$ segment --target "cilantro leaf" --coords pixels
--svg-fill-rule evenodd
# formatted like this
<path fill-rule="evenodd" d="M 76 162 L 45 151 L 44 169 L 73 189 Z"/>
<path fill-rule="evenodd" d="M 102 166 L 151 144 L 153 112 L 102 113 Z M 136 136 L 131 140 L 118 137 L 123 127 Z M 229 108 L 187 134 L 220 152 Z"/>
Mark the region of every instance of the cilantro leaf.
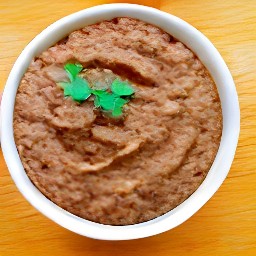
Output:
<path fill-rule="evenodd" d="M 65 64 L 64 68 L 67 73 L 70 80 L 72 82 L 74 81 L 78 74 L 83 68 L 83 66 L 82 65 L 78 63 L 74 64 L 70 63 L 66 63 L 68 64 Z"/>
<path fill-rule="evenodd" d="M 92 90 L 92 95 L 93 93 L 95 97 L 94 100 L 94 104 L 96 108 L 99 107 L 101 107 L 100 98 L 101 97 L 105 94 L 108 94 L 107 91 L 103 90 Z"/>
<path fill-rule="evenodd" d="M 70 95 L 71 91 L 70 90 L 70 86 L 69 88 L 70 83 L 66 82 L 61 82 L 57 84 L 64 90 L 64 96 L 66 96 Z"/>
<path fill-rule="evenodd" d="M 116 94 L 116 95 L 123 96 L 129 96 L 133 94 L 134 93 L 134 89 L 131 87 L 127 81 L 122 81 L 118 79 L 115 79 L 112 84 L 111 87 L 112 92 Z"/>
<path fill-rule="evenodd" d="M 118 117 L 122 115 L 122 107 L 115 107 L 113 111 L 112 112 L 112 116 L 114 117 Z"/>
<path fill-rule="evenodd" d="M 114 108 L 115 95 L 114 94 L 106 93 L 104 94 L 98 95 L 99 99 L 99 103 L 101 107 L 105 110 L 110 111 L 112 111 Z"/>
<path fill-rule="evenodd" d="M 110 94 L 105 90 L 92 90 L 92 92 L 94 95 L 101 96 L 106 94 Z"/>
<path fill-rule="evenodd" d="M 122 98 L 116 98 L 114 102 L 114 107 L 112 111 L 112 115 L 115 117 L 117 117 L 121 115 L 122 115 L 123 106 L 129 101 Z"/>
<path fill-rule="evenodd" d="M 83 67 L 82 65 L 78 63 L 74 64 L 70 63 L 66 63 L 64 68 L 71 82 L 62 82 L 58 84 L 63 88 L 65 96 L 71 96 L 73 100 L 81 102 L 89 98 L 93 93 L 94 97 L 94 104 L 96 108 L 100 108 L 105 111 L 111 113 L 112 117 L 118 117 L 122 115 L 123 108 L 125 104 L 129 101 L 134 93 L 134 90 L 127 81 L 123 81 L 117 78 L 112 82 L 111 87 L 111 91 L 106 90 L 109 87 L 103 87 L 99 88 L 98 86 L 90 88 L 88 80 L 77 75 L 82 71 Z"/>
<path fill-rule="evenodd" d="M 122 114 L 122 110 L 123 106 L 129 101 L 119 97 L 118 95 L 112 94 L 106 91 L 93 91 L 91 92 L 95 95 L 95 99 L 94 101 L 95 107 L 101 107 L 103 110 L 110 111 L 113 117 L 116 117 L 121 115 Z"/>
<path fill-rule="evenodd" d="M 91 94 L 91 90 L 87 81 L 79 77 L 77 77 L 70 83 L 60 83 L 60 85 L 64 90 L 64 95 L 67 96 L 71 96 L 75 101 L 79 101 L 79 102 L 87 99 Z"/>

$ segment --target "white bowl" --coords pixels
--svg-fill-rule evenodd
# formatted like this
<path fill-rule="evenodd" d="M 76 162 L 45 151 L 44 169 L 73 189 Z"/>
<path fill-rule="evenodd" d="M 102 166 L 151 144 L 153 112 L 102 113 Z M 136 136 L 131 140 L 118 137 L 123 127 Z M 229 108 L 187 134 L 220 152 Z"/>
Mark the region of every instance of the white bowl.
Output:
<path fill-rule="evenodd" d="M 59 20 L 48 27 L 31 41 L 19 56 L 13 67 L 9 76 L 4 90 L 1 109 L 2 121 L 2 133 L 1 137 L 3 154 L 11 175 L 19 190 L 30 203 L 43 214 L 60 225 L 72 231 L 85 236 L 98 239 L 109 240 L 125 240 L 141 238 L 151 236 L 171 229 L 179 225 L 188 219 L 196 212 L 210 199 L 220 186 L 227 175 L 234 157 L 239 135 L 240 123 L 240 115 L 238 99 L 235 86 L 231 75 L 224 61 L 217 50 L 205 36 L 193 27 L 184 21 L 174 16 L 156 9 L 139 5 L 123 4 L 110 4 L 108 5 L 102 5 L 86 9 L 70 15 Z M 217 155 L 211 168 L 206 178 L 198 189 L 184 202 L 174 209 L 163 215 L 150 221 L 139 224 L 123 226 L 115 226 L 99 224 L 78 217 L 64 210 L 46 198 L 31 182 L 25 172 L 16 148 L 13 133 L 13 114 L 15 99 L 17 88 L 24 73 L 28 67 L 33 57 L 39 54 L 73 31 L 97 22 L 123 16 L 127 16 L 140 19 L 146 22 L 156 25 L 172 35 L 190 48 L 200 59 L 209 71 L 217 86 L 222 106 L 223 122 L 223 131 L 220 146 Z"/>

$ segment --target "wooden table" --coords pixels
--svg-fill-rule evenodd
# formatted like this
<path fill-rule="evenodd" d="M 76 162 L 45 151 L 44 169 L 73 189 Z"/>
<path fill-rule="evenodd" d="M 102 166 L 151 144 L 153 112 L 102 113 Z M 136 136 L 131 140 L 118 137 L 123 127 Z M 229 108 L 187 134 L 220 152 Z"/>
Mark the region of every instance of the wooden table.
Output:
<path fill-rule="evenodd" d="M 171 231 L 149 238 L 131 241 L 112 242 L 92 240 L 75 234 L 60 227 L 36 211 L 21 195 L 11 179 L 2 155 L 0 153 L 0 227 L 0 255 L 6 256 L 33 255 L 90 255 L 94 256 L 107 255 L 150 255 L 154 256 L 185 255 L 256 255 L 256 110 L 256 4 L 255 0 L 236 1 L 232 0 L 199 0 L 129 1 L 124 2 L 138 3 L 155 7 L 178 16 L 190 23 L 206 35 L 216 46 L 224 58 L 233 74 L 239 96 L 241 111 L 241 133 L 236 156 L 229 174 L 223 185 L 213 197 L 201 210 L 185 223 Z M 30 40 L 47 26 L 61 17 L 94 5 L 123 1 L 83 0 L 0 0 L 0 87 L 3 88 L 14 61 Z"/>

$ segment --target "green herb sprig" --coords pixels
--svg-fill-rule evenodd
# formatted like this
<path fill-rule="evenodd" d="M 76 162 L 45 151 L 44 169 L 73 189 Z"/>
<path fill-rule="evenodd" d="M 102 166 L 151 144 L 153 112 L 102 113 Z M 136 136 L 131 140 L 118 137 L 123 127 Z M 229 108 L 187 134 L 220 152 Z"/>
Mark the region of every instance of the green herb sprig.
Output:
<path fill-rule="evenodd" d="M 83 67 L 80 63 L 73 64 L 69 63 L 64 66 L 64 68 L 69 78 L 70 82 L 64 82 L 58 83 L 64 91 L 64 95 L 72 97 L 72 99 L 80 103 L 86 100 L 92 95 L 94 95 L 94 104 L 96 108 L 99 108 L 105 111 L 110 112 L 111 116 L 118 117 L 122 115 L 124 105 L 128 103 L 131 97 L 134 93 L 134 90 L 127 81 L 123 81 L 117 78 L 112 83 L 110 87 L 111 92 L 106 89 L 98 90 L 100 89 L 93 89 L 89 86 L 89 82 L 85 79 L 80 77 L 79 74 L 82 71 Z"/>

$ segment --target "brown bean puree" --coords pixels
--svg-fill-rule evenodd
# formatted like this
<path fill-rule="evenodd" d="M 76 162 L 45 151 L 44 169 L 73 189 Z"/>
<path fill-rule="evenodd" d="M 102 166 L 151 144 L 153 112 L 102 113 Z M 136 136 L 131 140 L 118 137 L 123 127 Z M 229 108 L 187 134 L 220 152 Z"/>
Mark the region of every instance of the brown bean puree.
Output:
<path fill-rule="evenodd" d="M 209 171 L 218 150 L 222 131 L 222 119 L 221 106 L 216 87 L 207 70 L 191 50 L 168 34 L 155 26 L 130 18 L 116 18 L 110 21 L 104 21 L 73 32 L 53 46 L 34 59 L 22 79 L 17 93 L 14 114 L 14 135 L 19 154 L 28 176 L 38 189 L 47 197 L 59 206 L 76 215 L 95 222 L 114 225 L 125 225 L 143 222 L 159 216 L 169 211 L 187 199 L 200 185 Z M 102 83 L 110 83 L 117 77 L 129 80 L 135 90 L 135 97 L 125 107 L 123 117 L 116 119 L 105 116 L 94 105 L 92 100 L 87 100 L 80 104 L 68 97 L 64 97 L 63 91 L 56 82 L 67 81 L 67 75 L 62 66 L 69 62 L 79 62 L 85 67 L 81 75 L 92 81 Z"/>

